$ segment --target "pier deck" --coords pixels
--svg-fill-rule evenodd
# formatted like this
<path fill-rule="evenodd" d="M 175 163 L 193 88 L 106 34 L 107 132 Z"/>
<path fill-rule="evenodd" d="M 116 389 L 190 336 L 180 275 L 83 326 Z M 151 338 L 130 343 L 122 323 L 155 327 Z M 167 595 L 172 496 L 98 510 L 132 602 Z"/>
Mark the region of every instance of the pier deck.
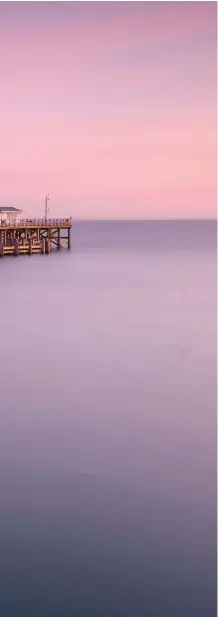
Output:
<path fill-rule="evenodd" d="M 64 247 L 70 249 L 70 234 L 72 225 L 72 221 L 71 217 L 66 219 L 24 219 L 17 222 L 9 221 L 0 221 L 0 257 L 7 255 L 29 254 L 31 255 L 37 253 L 49 253 L 55 246 L 58 250 Z"/>

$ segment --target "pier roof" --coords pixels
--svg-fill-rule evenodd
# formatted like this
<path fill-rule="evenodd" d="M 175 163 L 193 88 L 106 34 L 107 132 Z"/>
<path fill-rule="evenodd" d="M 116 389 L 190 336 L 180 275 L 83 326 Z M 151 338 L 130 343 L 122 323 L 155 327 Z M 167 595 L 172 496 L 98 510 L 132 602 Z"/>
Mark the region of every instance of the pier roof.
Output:
<path fill-rule="evenodd" d="M 1 207 L 0 205 L 0 212 L 21 212 L 23 211 L 19 209 L 14 207 Z"/>

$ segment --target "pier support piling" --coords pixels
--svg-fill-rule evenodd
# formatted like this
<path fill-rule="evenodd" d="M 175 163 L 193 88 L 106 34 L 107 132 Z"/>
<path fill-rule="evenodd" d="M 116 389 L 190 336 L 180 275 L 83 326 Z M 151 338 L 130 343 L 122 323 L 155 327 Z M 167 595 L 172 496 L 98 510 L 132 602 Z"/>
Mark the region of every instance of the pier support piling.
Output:
<path fill-rule="evenodd" d="M 17 237 L 14 242 L 14 254 L 17 255 L 19 254 L 19 245 Z"/>

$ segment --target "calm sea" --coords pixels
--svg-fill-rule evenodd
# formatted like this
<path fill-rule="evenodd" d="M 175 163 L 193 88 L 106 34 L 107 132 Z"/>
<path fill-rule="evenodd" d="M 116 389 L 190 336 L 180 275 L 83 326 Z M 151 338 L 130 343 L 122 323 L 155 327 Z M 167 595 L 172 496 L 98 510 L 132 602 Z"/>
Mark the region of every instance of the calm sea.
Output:
<path fill-rule="evenodd" d="M 5 257 L 0 263 L 0 542 L 0 617 L 215 617 L 216 613 L 216 303 L 216 224 L 212 222 L 102 223 L 74 223 L 72 234 L 72 250 L 41 256 Z"/>

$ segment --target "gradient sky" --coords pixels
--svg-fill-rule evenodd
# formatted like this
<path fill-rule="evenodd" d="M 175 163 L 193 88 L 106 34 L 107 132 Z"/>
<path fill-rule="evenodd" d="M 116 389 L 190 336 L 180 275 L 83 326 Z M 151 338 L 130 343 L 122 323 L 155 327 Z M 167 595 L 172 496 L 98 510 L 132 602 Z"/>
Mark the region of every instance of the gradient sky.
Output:
<path fill-rule="evenodd" d="M 44 211 L 44 196 L 51 191 L 50 215 L 71 215 L 75 218 L 209 218 L 214 216 L 216 211 L 216 2 L 62 2 L 8 2 L 0 2 L 0 89 L 1 103 L 0 126 L 0 206 L 14 205 L 25 209 L 27 214 L 42 216 Z"/>

